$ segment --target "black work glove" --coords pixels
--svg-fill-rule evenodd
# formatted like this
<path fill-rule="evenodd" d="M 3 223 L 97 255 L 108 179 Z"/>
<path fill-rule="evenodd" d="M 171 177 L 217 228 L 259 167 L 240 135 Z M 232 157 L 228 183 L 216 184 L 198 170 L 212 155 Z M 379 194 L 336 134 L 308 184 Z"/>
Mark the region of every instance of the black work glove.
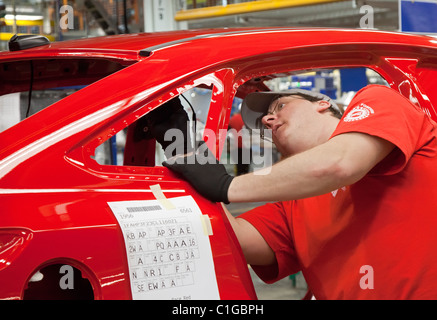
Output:
<path fill-rule="evenodd" d="M 163 162 L 163 166 L 164 166 L 183 176 L 198 192 L 206 198 L 214 202 L 223 202 L 227 204 L 229 203 L 228 196 L 228 190 L 233 178 L 232 176 L 227 173 L 224 165 L 220 164 L 205 144 L 203 142 L 195 152 L 191 152 L 188 154 L 176 156 Z"/>
<path fill-rule="evenodd" d="M 155 138 L 161 145 L 167 158 L 175 156 L 178 154 L 185 154 L 193 150 L 191 146 L 191 139 L 189 127 L 189 118 L 182 105 L 179 98 L 174 98 L 163 105 L 152 111 L 142 118 L 138 120 L 139 123 L 135 131 L 134 140 Z M 169 137 L 173 140 L 165 140 L 165 135 L 169 129 L 177 129 L 174 131 L 170 131 Z"/>

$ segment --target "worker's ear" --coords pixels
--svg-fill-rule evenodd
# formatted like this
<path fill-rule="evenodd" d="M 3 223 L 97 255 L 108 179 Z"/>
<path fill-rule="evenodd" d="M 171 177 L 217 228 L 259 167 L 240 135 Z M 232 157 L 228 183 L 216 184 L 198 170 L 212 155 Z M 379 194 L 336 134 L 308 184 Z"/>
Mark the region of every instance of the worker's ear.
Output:
<path fill-rule="evenodd" d="M 321 113 L 322 113 L 327 110 L 331 106 L 330 102 L 323 100 L 319 100 L 321 101 L 317 101 L 317 111 Z"/>

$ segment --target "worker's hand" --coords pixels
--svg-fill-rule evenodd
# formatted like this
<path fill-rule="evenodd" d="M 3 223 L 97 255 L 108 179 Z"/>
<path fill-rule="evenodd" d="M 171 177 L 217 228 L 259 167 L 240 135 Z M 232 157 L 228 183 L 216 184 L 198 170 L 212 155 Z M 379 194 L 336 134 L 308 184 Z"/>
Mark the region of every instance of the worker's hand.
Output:
<path fill-rule="evenodd" d="M 164 166 L 183 176 L 198 192 L 208 199 L 214 202 L 220 202 L 229 203 L 228 198 L 228 190 L 233 178 L 232 176 L 227 173 L 225 167 L 217 161 L 215 157 L 207 147 L 206 144 L 201 144 L 197 150 L 188 154 L 174 157 L 162 163 Z"/>
<path fill-rule="evenodd" d="M 141 123 L 138 127 L 136 134 L 136 139 L 148 139 L 153 138 L 161 144 L 167 158 L 175 156 L 178 154 L 185 154 L 193 150 L 191 146 L 191 137 L 189 127 L 189 119 L 187 114 L 178 98 L 174 98 L 151 112 L 141 119 Z"/>
<path fill-rule="evenodd" d="M 187 114 L 180 103 L 172 104 L 170 109 L 160 121 L 155 123 L 150 129 L 152 134 L 165 150 L 173 143 L 175 144 L 169 154 L 166 153 L 167 159 L 170 155 L 173 156 L 180 153 L 176 151 L 183 150 L 184 154 L 192 150 L 191 145 L 189 125 L 189 119 Z M 165 134 L 171 129 L 176 129 L 173 134 L 168 135 L 166 140 Z M 168 138 L 174 138 L 171 140 Z M 180 149 L 177 147 L 180 145 Z"/>

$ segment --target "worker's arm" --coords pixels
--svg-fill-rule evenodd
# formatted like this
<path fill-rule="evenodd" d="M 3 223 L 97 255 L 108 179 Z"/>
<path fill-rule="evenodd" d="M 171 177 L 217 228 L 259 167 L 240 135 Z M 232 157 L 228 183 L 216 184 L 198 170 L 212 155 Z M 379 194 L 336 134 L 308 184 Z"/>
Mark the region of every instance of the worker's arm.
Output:
<path fill-rule="evenodd" d="M 255 227 L 246 220 L 233 216 L 224 205 L 222 205 L 225 212 L 238 240 L 242 249 L 244 255 L 248 264 L 263 266 L 271 265 L 275 263 L 275 255 L 273 251 L 262 236 Z"/>
<path fill-rule="evenodd" d="M 383 139 L 365 134 L 352 132 L 339 135 L 316 147 L 286 159 L 269 168 L 265 168 L 258 172 L 235 177 L 230 184 L 228 191 L 228 199 L 231 202 L 276 201 L 291 200 L 321 195 L 344 186 L 353 184 L 362 178 L 394 149 L 394 145 Z"/>
<path fill-rule="evenodd" d="M 181 175 L 193 185 L 197 191 L 212 201 L 233 202 L 246 202 L 291 200 L 315 196 L 327 193 L 341 187 L 355 183 L 365 175 L 394 149 L 394 145 L 386 140 L 366 134 L 352 132 L 339 135 L 316 147 L 288 158 L 272 166 L 253 173 L 235 177 L 228 175 L 223 165 L 216 162 L 204 164 L 187 159 L 181 161 L 163 164 Z M 181 158 L 194 157 L 185 155 Z"/>

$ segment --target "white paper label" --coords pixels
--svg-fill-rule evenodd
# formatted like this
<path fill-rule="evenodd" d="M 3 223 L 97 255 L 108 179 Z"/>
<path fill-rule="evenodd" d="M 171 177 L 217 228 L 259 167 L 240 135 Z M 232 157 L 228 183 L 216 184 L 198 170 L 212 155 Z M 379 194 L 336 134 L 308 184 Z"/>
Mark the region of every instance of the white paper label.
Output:
<path fill-rule="evenodd" d="M 191 195 L 169 199 L 175 208 L 168 210 L 158 200 L 107 202 L 118 221 L 123 233 L 127 252 L 129 273 L 132 294 L 133 300 L 144 299 L 220 299 L 219 295 L 209 237 L 206 233 L 202 220 L 202 213 Z"/>

